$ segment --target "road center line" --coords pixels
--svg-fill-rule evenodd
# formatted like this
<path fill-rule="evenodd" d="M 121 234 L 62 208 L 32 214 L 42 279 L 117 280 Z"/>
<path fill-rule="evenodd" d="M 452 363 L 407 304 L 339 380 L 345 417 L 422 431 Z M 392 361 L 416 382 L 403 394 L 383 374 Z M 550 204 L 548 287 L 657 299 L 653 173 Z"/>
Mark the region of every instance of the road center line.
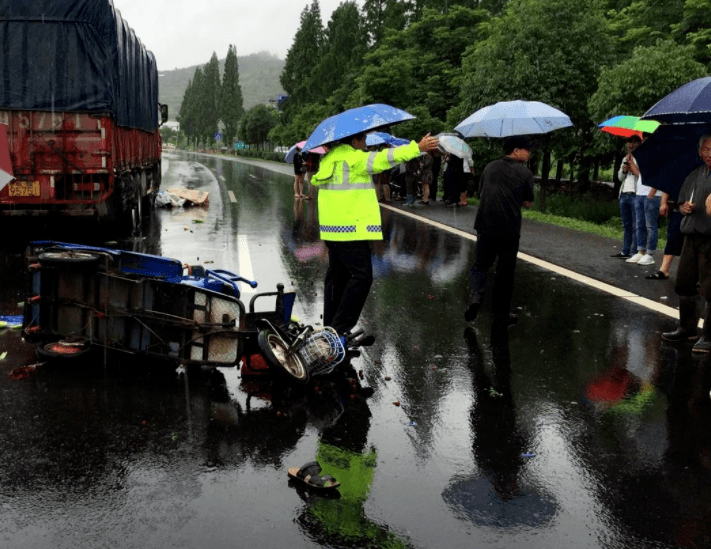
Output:
<path fill-rule="evenodd" d="M 527 262 L 598 290 L 670 317 L 676 319 L 678 318 L 678 310 L 669 306 L 661 304 L 649 299 L 600 281 L 593 279 L 581 274 L 524 253 L 519 252 L 518 257 Z M 384 204 L 380 204 L 381 207 L 411 218 L 418 220 L 472 241 L 478 240 L 475 235 L 430 219 Z"/>

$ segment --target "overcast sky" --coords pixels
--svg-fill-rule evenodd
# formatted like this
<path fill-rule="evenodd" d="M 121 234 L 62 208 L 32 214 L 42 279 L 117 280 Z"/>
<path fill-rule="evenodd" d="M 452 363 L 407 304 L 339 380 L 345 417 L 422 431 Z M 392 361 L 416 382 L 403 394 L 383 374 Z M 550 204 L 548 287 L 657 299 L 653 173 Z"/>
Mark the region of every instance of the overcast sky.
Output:
<path fill-rule="evenodd" d="M 170 70 L 207 63 L 215 51 L 219 59 L 225 58 L 230 44 L 236 44 L 238 57 L 262 51 L 268 51 L 284 59 L 300 23 L 300 15 L 306 5 L 310 5 L 313 0 L 113 0 L 115 6 L 146 47 L 155 54 L 159 70 Z M 329 21 L 332 13 L 343 0 L 319 0 L 323 25 Z M 357 4 L 362 7 L 363 0 L 357 0 Z"/>

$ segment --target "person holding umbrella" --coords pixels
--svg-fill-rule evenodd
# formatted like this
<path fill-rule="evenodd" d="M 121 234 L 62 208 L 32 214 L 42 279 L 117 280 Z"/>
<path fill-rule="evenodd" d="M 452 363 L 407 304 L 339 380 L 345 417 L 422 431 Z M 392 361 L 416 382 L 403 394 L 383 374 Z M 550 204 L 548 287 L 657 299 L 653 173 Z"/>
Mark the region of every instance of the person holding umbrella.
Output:
<path fill-rule="evenodd" d="M 711 134 L 704 134 L 699 141 L 697 150 L 704 164 L 693 170 L 686 178 L 679 193 L 679 210 L 684 216 L 681 225 L 681 231 L 685 236 L 678 268 L 675 290 L 679 297 L 679 325 L 675 331 L 662 333 L 662 338 L 668 341 L 677 342 L 698 339 L 697 326 L 699 315 L 697 308 L 697 297 L 700 293 L 706 301 L 702 338 L 693 347 L 692 352 L 711 353 L 711 188 Z"/>
<path fill-rule="evenodd" d="M 510 312 L 513 290 L 514 276 L 522 223 L 521 206 L 529 208 L 534 199 L 533 186 L 533 174 L 524 164 L 529 161 L 531 153 L 537 146 L 525 136 L 514 136 L 504 139 L 504 156 L 488 164 L 481 174 L 481 198 L 474 225 L 477 235 L 477 243 L 474 263 L 471 270 L 469 302 L 464 314 L 466 322 L 474 321 L 484 298 L 488 271 L 497 262 L 494 286 L 493 320 L 495 326 L 511 326 L 517 322 L 517 317 Z"/>
<path fill-rule="evenodd" d="M 329 263 L 325 279 L 323 324 L 333 328 L 344 336 L 356 326 L 373 281 L 370 240 L 382 240 L 380 209 L 371 176 L 388 170 L 401 163 L 418 157 L 420 153 L 437 150 L 439 139 L 428 134 L 419 141 L 386 150 L 367 152 L 366 147 L 366 132 L 385 125 L 414 118 L 409 113 L 386 105 L 376 104 L 349 110 L 328 119 L 318 126 L 303 148 L 329 143 L 329 152 L 322 158 L 319 171 L 312 177 L 312 184 L 318 187 L 318 211 L 321 239 L 325 241 L 328 249 Z"/>

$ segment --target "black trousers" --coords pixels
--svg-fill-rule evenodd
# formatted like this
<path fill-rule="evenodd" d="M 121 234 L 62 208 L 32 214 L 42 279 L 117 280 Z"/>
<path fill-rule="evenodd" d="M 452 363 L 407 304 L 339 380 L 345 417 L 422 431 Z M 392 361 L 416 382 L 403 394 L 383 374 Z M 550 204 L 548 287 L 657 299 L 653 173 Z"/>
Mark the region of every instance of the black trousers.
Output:
<path fill-rule="evenodd" d="M 680 296 L 691 297 L 701 294 L 707 301 L 711 301 L 711 238 L 705 235 L 697 234 L 685 234 L 681 255 L 678 266 L 675 287 L 676 293 Z"/>
<path fill-rule="evenodd" d="M 369 241 L 353 241 L 347 242 L 325 241 L 329 254 L 329 264 L 325 280 L 324 313 L 323 318 L 324 326 L 329 326 L 333 328 L 340 334 L 350 331 L 357 323 L 369 293 L 373 280 L 371 254 L 371 246 Z"/>
<path fill-rule="evenodd" d="M 485 295 L 488 272 L 496 261 L 493 294 L 493 306 L 492 317 L 505 316 L 510 314 L 517 257 L 519 246 L 520 235 L 504 235 L 484 234 L 478 233 L 474 262 L 470 272 L 470 295 L 469 299 L 471 303 L 482 303 Z"/>

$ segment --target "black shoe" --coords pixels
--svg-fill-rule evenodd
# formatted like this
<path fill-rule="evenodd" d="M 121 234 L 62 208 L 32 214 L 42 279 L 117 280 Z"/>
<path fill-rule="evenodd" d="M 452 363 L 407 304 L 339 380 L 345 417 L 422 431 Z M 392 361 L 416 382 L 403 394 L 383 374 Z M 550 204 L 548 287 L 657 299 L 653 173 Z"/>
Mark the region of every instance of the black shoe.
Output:
<path fill-rule="evenodd" d="M 506 327 L 506 328 L 514 326 L 518 323 L 518 316 L 514 314 L 508 314 L 510 315 L 499 316 L 495 316 L 492 320 L 492 325 L 495 327 Z"/>
<path fill-rule="evenodd" d="M 481 303 L 470 303 L 465 311 L 464 315 L 465 321 L 470 322 L 474 321 L 476 319 Z"/>
<path fill-rule="evenodd" d="M 701 337 L 695 344 L 692 349 L 692 352 L 697 353 L 707 353 L 711 352 L 711 340 L 704 338 L 706 337 Z"/>
<path fill-rule="evenodd" d="M 447 208 L 455 208 L 461 206 L 457 203 L 451 203 L 446 205 Z"/>
<path fill-rule="evenodd" d="M 623 252 L 619 252 L 616 254 L 614 254 L 609 257 L 614 258 L 627 259 L 631 257 L 629 254 L 624 254 Z"/>
<path fill-rule="evenodd" d="M 668 332 L 662 333 L 662 337 L 665 341 L 674 342 L 692 341 L 700 338 L 696 329 L 688 330 L 679 328 L 673 332 Z"/>

